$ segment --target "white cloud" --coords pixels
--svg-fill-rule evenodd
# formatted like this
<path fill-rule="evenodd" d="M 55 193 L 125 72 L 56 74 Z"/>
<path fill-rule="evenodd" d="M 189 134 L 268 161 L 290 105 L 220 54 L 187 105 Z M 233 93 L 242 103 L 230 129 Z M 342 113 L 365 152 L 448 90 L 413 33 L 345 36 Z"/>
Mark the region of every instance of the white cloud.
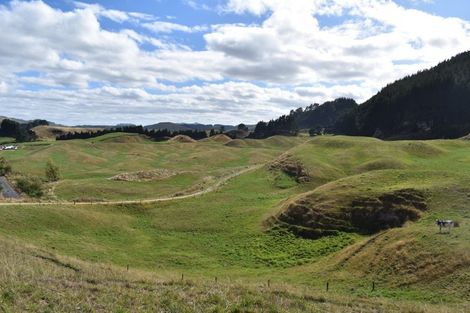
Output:
<path fill-rule="evenodd" d="M 150 124 L 156 121 L 194 122 L 201 121 L 215 123 L 233 123 L 243 121 L 249 123 L 254 123 L 261 119 L 273 118 L 288 111 L 292 107 L 296 107 L 309 102 L 310 97 L 301 95 L 294 91 L 287 91 L 277 87 L 263 88 L 250 83 L 226 82 L 228 83 L 196 85 L 176 89 L 163 86 L 155 87 L 165 91 L 154 94 L 140 88 L 127 88 L 105 87 L 96 89 L 70 90 L 24 91 L 18 90 L 0 98 L 0 105 L 2 109 L 2 114 L 11 115 L 14 111 L 16 117 L 28 119 L 40 116 L 55 121 L 63 121 L 70 124 L 76 124 L 83 123 L 83 117 L 86 116 L 86 123 L 111 124 L 122 122 L 128 122 Z M 63 111 L 67 112 L 67 118 L 63 116 Z"/>
<path fill-rule="evenodd" d="M 208 6 L 208 5 L 200 3 L 196 2 L 198 1 L 188 0 L 184 0 L 184 3 L 195 10 L 204 10 L 208 11 L 212 9 Z"/>
<path fill-rule="evenodd" d="M 457 53 L 470 49 L 470 22 L 455 18 L 445 18 L 412 9 L 406 9 L 389 0 L 227 0 L 224 12 L 258 15 L 264 20 L 258 24 L 230 24 L 192 27 L 187 25 L 160 21 L 148 14 L 110 10 L 99 5 L 76 3 L 76 9 L 65 12 L 54 8 L 41 1 L 15 1 L 0 6 L 0 105 L 5 112 L 20 117 L 45 117 L 59 121 L 79 122 L 89 112 L 109 120 L 137 122 L 141 119 L 151 122 L 160 120 L 214 122 L 254 121 L 271 118 L 292 108 L 344 96 L 352 97 L 359 101 L 365 100 L 380 88 L 395 79 L 433 65 Z M 178 31 L 204 37 L 206 49 L 195 51 L 177 41 Z M 103 29 L 101 17 L 122 23 L 122 29 L 114 31 Z M 344 17 L 336 25 L 324 26 L 321 22 L 322 15 L 336 15 Z M 170 82 L 192 82 L 196 80 L 205 81 L 189 87 L 178 87 Z M 46 87 L 37 91 L 21 90 L 24 84 Z M 16 75 L 33 70 L 40 75 Z M 153 34 L 140 32 L 141 27 L 152 30 Z M 88 88 L 96 84 L 103 87 L 97 89 Z"/>
<path fill-rule="evenodd" d="M 188 47 L 164 42 L 158 39 L 138 34 L 134 31 L 125 29 L 120 32 L 113 32 L 102 29 L 94 10 L 88 8 L 67 12 L 57 11 L 41 1 L 27 2 L 13 1 L 10 6 L 0 6 L 0 56 L 1 72 L 12 73 L 33 70 L 42 72 L 50 79 L 58 78 L 56 85 L 64 85 L 63 77 L 68 75 L 101 82 L 105 84 L 152 86 L 160 79 L 179 81 L 195 79 L 211 80 L 222 78 L 220 71 L 212 67 L 210 63 L 217 62 L 219 53 L 210 52 L 190 52 Z M 151 52 L 142 50 L 139 45 L 143 43 L 150 43 L 159 49 Z M 86 81 L 69 80 L 75 85 L 84 86 Z"/>
<path fill-rule="evenodd" d="M 4 81 L 0 81 L 0 94 L 7 93 L 8 91 L 8 86 Z"/>
<path fill-rule="evenodd" d="M 84 9 L 92 11 L 95 15 L 102 16 L 109 19 L 114 21 L 120 23 L 127 21 L 130 19 L 130 15 L 127 13 L 122 11 L 114 10 L 110 10 L 106 9 L 100 5 L 96 4 L 89 4 L 81 2 L 76 1 L 74 3 L 77 8 L 78 8 Z"/>
<path fill-rule="evenodd" d="M 227 25 L 218 27 L 211 33 L 204 35 L 210 50 L 224 53 L 229 60 L 225 73 L 239 78 L 269 81 L 280 83 L 315 83 L 319 81 L 337 82 L 347 80 L 377 81 L 384 84 L 416 70 L 431 66 L 444 59 L 470 48 L 469 22 L 454 18 L 444 18 L 416 10 L 403 8 L 392 1 L 382 0 L 345 0 L 341 1 L 321 0 L 300 0 L 293 2 L 277 0 L 230 0 L 224 10 L 240 14 L 247 13 L 258 15 L 266 14 L 267 17 L 261 25 Z M 345 21 L 335 26 L 321 27 L 318 17 L 325 14 L 345 15 Z"/>
<path fill-rule="evenodd" d="M 159 21 L 155 21 L 157 22 L 148 23 L 144 23 L 142 26 L 150 30 L 155 33 L 171 33 L 176 31 L 177 32 L 184 32 L 189 33 L 206 31 L 208 28 L 205 26 L 195 26 L 191 27 L 184 25 L 175 23 Z"/>

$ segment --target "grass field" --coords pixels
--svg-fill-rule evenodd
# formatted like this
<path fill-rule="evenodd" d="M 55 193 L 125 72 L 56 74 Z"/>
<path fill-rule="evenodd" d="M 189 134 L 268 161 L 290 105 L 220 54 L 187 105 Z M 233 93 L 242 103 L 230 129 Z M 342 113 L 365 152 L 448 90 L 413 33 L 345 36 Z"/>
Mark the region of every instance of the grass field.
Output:
<path fill-rule="evenodd" d="M 6 137 L 0 137 L 0 144 L 12 143 L 16 141 L 15 140 L 14 138 Z"/>
<path fill-rule="evenodd" d="M 261 141 L 239 140 L 226 144 L 210 141 L 184 144 L 152 142 L 141 136 L 114 134 L 90 140 L 25 144 L 16 152 L 0 153 L 11 161 L 14 170 L 41 176 L 46 162 L 51 158 L 61 169 L 63 179 L 55 188 L 54 195 L 57 199 L 98 198 L 105 200 L 146 199 L 200 188 L 237 169 L 256 164 L 265 165 L 234 178 L 215 191 L 197 197 L 151 204 L 105 205 L 54 205 L 0 206 L 0 244 L 7 253 L 0 254 L 1 262 L 8 265 L 1 274 L 0 307 L 5 311 L 23 310 L 42 297 L 50 311 L 69 311 L 70 302 L 78 302 L 89 312 L 93 303 L 102 303 L 101 311 L 131 311 L 136 304 L 144 311 L 161 310 L 167 312 L 195 311 L 234 312 L 256 311 L 331 312 L 463 312 L 469 311 L 470 243 L 470 212 L 467 205 L 470 193 L 470 142 L 460 140 L 416 142 L 385 142 L 374 139 L 341 137 L 293 138 L 276 137 Z M 301 201 L 328 214 L 341 211 L 350 201 L 359 197 L 373 197 L 405 188 L 415 189 L 426 195 L 427 208 L 417 222 L 408 222 L 402 227 L 369 234 L 343 231 L 314 240 L 300 238 L 282 228 L 271 227 L 267 221 L 286 209 L 286 205 Z M 108 179 L 116 174 L 161 168 L 184 172 L 167 179 L 148 182 L 117 182 Z M 269 164 L 277 159 L 287 157 L 298 161 L 311 178 L 301 183 L 284 171 L 272 169 Z M 460 225 L 449 234 L 439 234 L 434 222 L 437 218 L 457 220 Z M 53 285 L 59 282 L 65 287 L 63 299 L 55 295 Z M 66 262 L 83 269 L 79 274 L 60 264 Z M 16 277 L 37 263 L 38 270 L 27 270 L 22 280 Z M 56 261 L 34 257 L 38 253 L 49 256 Z M 11 255 L 21 255 L 22 262 L 13 262 Z M 115 302 L 114 292 L 122 295 L 122 302 Z M 23 287 L 17 281 L 27 281 Z M 328 281 L 329 293 L 324 291 Z"/>
<path fill-rule="evenodd" d="M 302 140 L 291 142 L 282 140 L 263 143 L 259 147 L 255 146 L 242 149 L 229 148 L 221 144 L 210 142 L 194 144 L 185 144 L 164 142 L 160 143 L 153 142 L 140 135 L 111 134 L 89 140 L 75 140 L 63 142 L 44 142 L 25 144 L 16 153 L 5 153 L 4 156 L 11 161 L 14 169 L 33 175 L 44 176 L 44 168 L 49 159 L 60 167 L 62 180 L 52 188 L 54 192 L 49 195 L 52 199 L 78 200 L 83 199 L 108 200 L 125 200 L 153 198 L 160 196 L 167 196 L 188 189 L 197 189 L 236 169 L 253 164 L 262 164 L 274 158 L 287 148 Z M 113 176 L 124 173 L 164 168 L 179 173 L 169 179 L 140 182 L 124 182 L 110 180 Z"/>

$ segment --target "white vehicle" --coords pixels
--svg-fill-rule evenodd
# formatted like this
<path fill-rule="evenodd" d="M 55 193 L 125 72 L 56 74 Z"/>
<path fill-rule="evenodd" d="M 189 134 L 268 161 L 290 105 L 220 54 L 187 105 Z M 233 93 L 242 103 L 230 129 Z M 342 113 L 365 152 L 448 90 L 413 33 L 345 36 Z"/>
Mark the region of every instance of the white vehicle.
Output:
<path fill-rule="evenodd" d="M 10 146 L 0 146 L 0 150 L 17 150 L 18 148 L 19 147 L 12 145 L 8 145 Z"/>

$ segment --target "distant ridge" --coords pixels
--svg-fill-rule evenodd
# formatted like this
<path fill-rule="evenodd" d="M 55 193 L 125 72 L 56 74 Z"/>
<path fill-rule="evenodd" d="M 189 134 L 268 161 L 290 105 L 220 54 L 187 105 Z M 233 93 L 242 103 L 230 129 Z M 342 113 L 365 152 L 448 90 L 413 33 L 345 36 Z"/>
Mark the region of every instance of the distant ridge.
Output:
<path fill-rule="evenodd" d="M 223 127 L 225 131 L 228 131 L 236 129 L 236 126 L 231 125 L 213 124 L 215 125 L 210 124 L 188 123 L 183 123 L 163 122 L 159 123 L 145 126 L 146 129 L 153 130 L 158 130 L 158 129 L 162 130 L 166 129 L 170 131 L 185 131 L 190 130 L 205 131 L 209 131 L 212 129 L 219 130 Z"/>
<path fill-rule="evenodd" d="M 5 119 L 7 119 L 12 120 L 21 124 L 25 124 L 29 122 L 28 121 L 20 119 L 7 117 L 3 116 L 0 116 L 0 123 Z"/>

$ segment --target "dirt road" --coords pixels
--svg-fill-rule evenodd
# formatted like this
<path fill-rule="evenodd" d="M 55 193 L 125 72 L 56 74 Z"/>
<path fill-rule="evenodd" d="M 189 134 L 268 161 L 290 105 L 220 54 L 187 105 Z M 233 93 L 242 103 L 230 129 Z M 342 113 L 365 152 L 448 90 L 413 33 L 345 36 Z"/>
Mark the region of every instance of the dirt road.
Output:
<path fill-rule="evenodd" d="M 11 199 L 18 199 L 21 197 L 20 196 L 14 189 L 10 184 L 7 179 L 3 176 L 1 176 L 0 179 L 1 192 L 4 198 Z"/>
<path fill-rule="evenodd" d="M 245 168 L 241 170 L 221 178 L 217 182 L 210 186 L 202 190 L 193 193 L 177 196 L 173 196 L 151 199 L 134 200 L 122 201 L 111 201 L 89 202 L 55 201 L 57 202 L 6 202 L 0 203 L 0 206 L 11 206 L 48 205 L 89 205 L 93 204 L 106 205 L 133 204 L 145 204 L 163 202 L 185 199 L 200 196 L 218 189 L 230 180 L 245 173 L 258 169 L 264 166 L 266 164 L 260 164 Z"/>

